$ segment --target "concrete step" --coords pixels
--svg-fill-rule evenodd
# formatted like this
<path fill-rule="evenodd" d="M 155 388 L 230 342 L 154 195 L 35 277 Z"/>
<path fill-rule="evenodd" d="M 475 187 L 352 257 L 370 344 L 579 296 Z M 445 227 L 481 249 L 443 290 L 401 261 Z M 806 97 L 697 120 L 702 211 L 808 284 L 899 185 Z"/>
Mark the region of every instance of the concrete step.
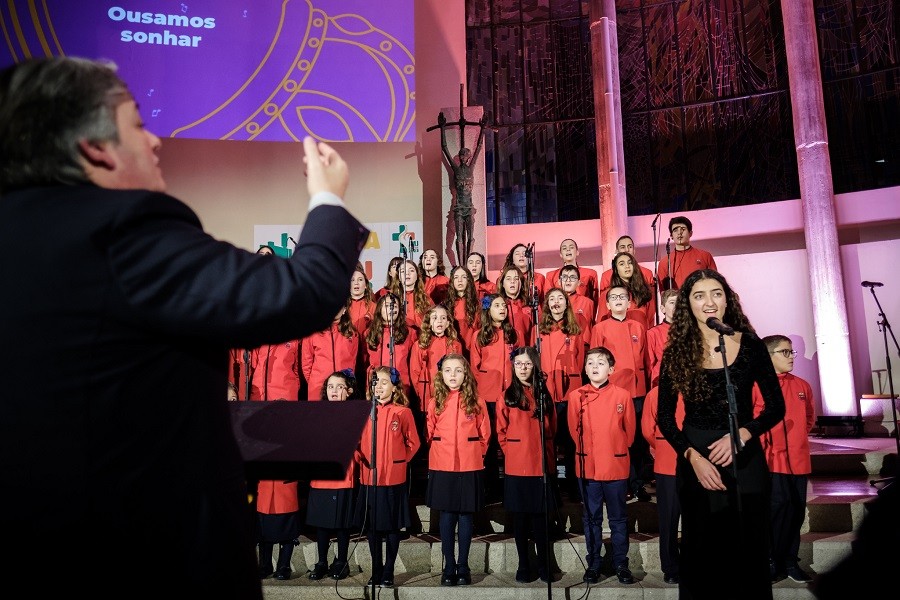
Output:
<path fill-rule="evenodd" d="M 479 536 L 473 539 L 469 562 L 472 572 L 472 586 L 447 588 L 440 585 L 442 559 L 439 539 L 431 535 L 416 535 L 402 541 L 394 573 L 395 588 L 376 590 L 377 596 L 383 600 L 397 598 L 446 600 L 449 595 L 474 600 L 497 600 L 501 598 L 539 599 L 548 597 L 547 584 L 538 580 L 528 584 L 516 583 L 515 575 L 518 562 L 514 540 L 506 535 Z M 292 556 L 293 575 L 286 582 L 269 578 L 263 581 L 263 590 L 266 600 L 306 598 L 370 598 L 371 589 L 367 585 L 371 570 L 371 559 L 365 538 L 350 540 L 351 576 L 341 581 L 326 580 L 312 581 L 306 575 L 317 559 L 316 543 L 301 537 L 301 543 Z M 627 600 L 678 599 L 678 586 L 663 583 L 659 564 L 658 537 L 632 534 L 628 561 L 637 582 L 631 585 L 621 584 L 608 568 L 601 583 L 590 587 L 605 598 Z M 585 546 L 583 536 L 570 535 L 553 542 L 552 564 L 556 572 L 549 588 L 553 598 L 583 597 L 589 590 L 583 581 Z M 813 575 L 831 567 L 849 551 L 852 535 L 804 534 L 800 548 L 801 566 Z M 814 600 L 808 586 L 787 579 L 773 585 L 777 600 Z M 532 556 L 532 569 L 536 571 L 536 558 Z"/>
<path fill-rule="evenodd" d="M 507 534 L 482 535 L 473 539 L 469 563 L 473 576 L 473 586 L 448 588 L 440 586 L 442 559 L 439 537 L 428 534 L 410 536 L 402 541 L 395 569 L 395 589 L 379 589 L 379 598 L 432 598 L 446 600 L 447 594 L 493 600 L 500 598 L 547 598 L 547 584 L 539 581 L 528 584 L 514 582 L 518 562 L 514 540 Z M 313 582 L 307 575 L 317 559 L 316 542 L 304 537 L 292 556 L 293 575 L 289 581 L 263 580 L 265 600 L 285 598 L 334 598 L 337 590 L 342 598 L 369 598 L 370 589 L 366 585 L 371 573 L 371 559 L 365 538 L 351 539 L 350 552 L 351 576 L 338 582 L 328 579 Z M 634 533 L 630 538 L 629 565 L 637 581 L 634 585 L 621 585 L 608 569 L 600 584 L 593 587 L 605 597 L 625 600 L 677 598 L 677 586 L 663 583 L 659 562 L 658 537 Z M 586 548 L 583 536 L 569 534 L 553 542 L 551 563 L 555 572 L 551 592 L 554 598 L 581 597 L 588 589 L 582 581 Z M 853 534 L 803 534 L 800 551 L 801 565 L 811 575 L 829 569 L 848 553 Z M 776 600 L 812 600 L 813 596 L 805 585 L 784 579 L 774 585 Z M 532 556 L 532 569 L 536 572 L 536 557 Z M 334 559 L 332 547 L 329 561 Z"/>

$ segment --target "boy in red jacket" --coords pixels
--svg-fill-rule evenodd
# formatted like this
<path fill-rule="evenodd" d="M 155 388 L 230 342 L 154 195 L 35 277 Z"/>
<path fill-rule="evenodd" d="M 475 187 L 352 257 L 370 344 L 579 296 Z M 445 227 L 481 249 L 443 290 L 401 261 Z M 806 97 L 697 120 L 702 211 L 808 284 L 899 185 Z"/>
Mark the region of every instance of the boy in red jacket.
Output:
<path fill-rule="evenodd" d="M 811 472 L 811 456 L 808 436 L 815 422 L 815 412 L 811 387 L 805 380 L 792 374 L 795 353 L 790 339 L 783 335 L 771 335 L 763 338 L 775 369 L 785 401 L 785 418 L 761 437 L 771 475 L 771 523 L 770 570 L 773 581 L 786 576 L 797 582 L 807 583 L 813 579 L 798 565 L 801 528 L 805 520 L 808 476 Z M 754 406 L 761 406 L 762 402 L 758 389 L 754 388 Z"/>
<path fill-rule="evenodd" d="M 628 566 L 628 553 L 629 545 L 626 498 L 630 466 L 629 449 L 635 437 L 637 421 L 631 396 L 628 391 L 610 383 L 609 376 L 614 370 L 615 358 L 606 347 L 595 347 L 586 351 L 585 370 L 589 383 L 568 393 L 568 426 L 576 446 L 576 471 L 581 489 L 585 538 L 588 564 L 583 579 L 587 584 L 597 584 L 600 579 L 603 508 L 605 503 L 611 534 L 613 563 L 619 582 L 626 584 L 635 583 Z"/>

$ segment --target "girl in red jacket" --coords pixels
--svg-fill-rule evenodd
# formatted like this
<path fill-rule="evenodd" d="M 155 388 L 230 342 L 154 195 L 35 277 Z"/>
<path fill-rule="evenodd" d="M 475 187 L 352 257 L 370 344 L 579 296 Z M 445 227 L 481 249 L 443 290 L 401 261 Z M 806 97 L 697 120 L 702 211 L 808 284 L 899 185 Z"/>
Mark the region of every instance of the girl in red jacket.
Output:
<path fill-rule="evenodd" d="M 527 583 L 533 580 L 529 566 L 528 531 L 533 530 L 538 562 L 538 575 L 543 582 L 549 581 L 549 571 L 547 567 L 547 511 L 552 509 L 554 496 L 550 488 L 551 474 L 555 469 L 554 439 L 557 419 L 553 401 L 536 366 L 540 362 L 534 347 L 527 346 L 514 349 L 510 356 L 515 376 L 504 394 L 504 402 L 497 405 L 497 438 L 505 457 L 504 504 L 507 511 L 511 515 L 519 564 L 516 574 L 516 582 Z M 535 395 L 536 388 L 543 403 L 539 412 Z M 543 440 L 543 457 L 540 449 Z M 542 427 L 540 419 L 541 412 L 543 416 Z"/>
<path fill-rule="evenodd" d="M 448 311 L 444 306 L 434 306 L 426 313 L 421 332 L 418 337 L 418 341 L 412 348 L 410 356 L 410 373 L 416 396 L 420 399 L 423 410 L 428 401 L 434 394 L 433 381 L 437 372 L 437 362 L 446 355 L 453 353 L 462 354 L 462 347 L 458 339 L 457 333 Z"/>
<path fill-rule="evenodd" d="M 350 286 L 350 298 L 348 306 L 348 311 L 352 323 L 359 337 L 360 344 L 354 373 L 361 374 L 366 372 L 368 366 L 367 361 L 368 355 L 366 351 L 364 337 L 374 315 L 376 300 L 371 284 L 361 264 L 358 263 L 356 269 L 351 277 Z"/>
<path fill-rule="evenodd" d="M 441 304 L 446 300 L 450 284 L 450 280 L 445 273 L 445 266 L 443 260 L 436 250 L 429 248 L 424 251 L 420 257 L 419 266 L 423 281 L 426 293 L 434 304 Z"/>
<path fill-rule="evenodd" d="M 448 297 L 444 304 L 447 308 L 454 322 L 461 343 L 463 347 L 463 354 L 469 356 L 468 346 L 472 333 L 480 324 L 480 317 L 479 312 L 480 302 L 475 284 L 471 274 L 465 267 L 457 266 L 450 271 L 450 279 L 451 285 Z"/>
<path fill-rule="evenodd" d="M 486 295 L 482 301 L 481 326 L 474 334 L 470 345 L 471 363 L 480 397 L 486 404 L 492 432 L 496 432 L 496 404 L 503 401 L 503 393 L 510 384 L 512 379 L 509 358 L 510 351 L 522 340 L 510 322 L 508 305 L 501 295 Z M 490 438 L 485 464 L 485 479 L 488 495 L 493 498 L 501 495 L 499 472 L 500 463 L 499 448 L 495 433 Z"/>
<path fill-rule="evenodd" d="M 369 367 L 366 380 L 370 380 L 373 367 L 382 365 L 391 366 L 398 370 L 404 386 L 404 392 L 410 391 L 409 355 L 414 338 L 400 312 L 400 303 L 398 297 L 393 294 L 386 294 L 377 301 L 373 320 L 365 336 L 365 341 L 368 353 L 368 361 Z"/>
<path fill-rule="evenodd" d="M 405 260 L 403 264 L 399 266 L 399 272 L 401 279 L 401 286 L 406 295 L 401 297 L 404 301 L 402 305 L 405 311 L 407 325 L 411 329 L 415 330 L 416 334 L 420 331 L 424 316 L 428 309 L 434 304 L 426 292 L 425 286 L 418 266 L 413 260 Z"/>
<path fill-rule="evenodd" d="M 364 511 L 362 521 L 368 525 L 368 540 L 372 561 L 372 576 L 367 585 L 375 583 L 384 588 L 394 586 L 394 568 L 400 542 L 400 530 L 411 525 L 407 476 L 408 464 L 420 446 L 420 440 L 397 369 L 379 365 L 374 370 L 374 384 L 370 392 L 377 401 L 375 419 L 377 426 L 373 449 L 372 420 L 367 421 L 356 455 L 360 465 L 361 490 L 358 511 Z M 382 555 L 382 542 L 386 542 L 386 553 Z"/>
<path fill-rule="evenodd" d="M 484 401 L 478 396 L 477 387 L 467 360 L 461 354 L 449 354 L 439 362 L 441 377 L 436 380 L 434 398 L 429 402 L 426 414 L 426 440 L 429 445 L 429 476 L 426 494 L 426 503 L 431 509 L 440 511 L 440 534 L 444 561 L 441 586 L 471 585 L 471 572 L 467 561 L 474 530 L 474 513 L 484 507 L 483 475 L 484 459 L 491 431 Z M 454 552 L 456 525 L 458 525 L 458 559 Z"/>
<path fill-rule="evenodd" d="M 486 261 L 484 255 L 478 252 L 471 252 L 466 259 L 466 268 L 471 274 L 476 286 L 479 297 L 488 294 L 496 293 L 497 289 L 496 284 L 487 278 L 487 270 Z"/>
<path fill-rule="evenodd" d="M 498 294 L 506 300 L 509 310 L 509 319 L 519 335 L 519 342 L 524 345 L 532 342 L 533 325 L 534 320 L 528 295 L 523 291 L 523 277 L 519 271 L 513 264 L 504 268 L 498 281 L 499 287 Z"/>
<path fill-rule="evenodd" d="M 322 387 L 329 376 L 336 371 L 355 368 L 360 344 L 358 335 L 352 323 L 346 305 L 340 310 L 328 329 L 311 335 L 303 340 L 301 355 L 302 371 L 308 385 L 308 398 L 316 400 L 321 397 Z"/>
<path fill-rule="evenodd" d="M 357 462 L 353 457 L 342 480 L 311 480 L 308 494 L 306 524 L 316 528 L 318 559 L 308 577 L 314 580 L 323 579 L 327 573 L 334 581 L 346 578 L 350 573 L 348 562 L 349 541 L 354 514 L 353 506 L 354 488 L 357 472 Z M 331 374 L 322 388 L 321 401 L 344 401 L 354 397 L 356 382 L 353 372 L 348 368 Z M 337 544 L 335 559 L 328 568 L 328 551 L 331 537 L 336 537 Z"/>
<path fill-rule="evenodd" d="M 400 285 L 400 278 L 398 275 L 398 269 L 404 262 L 404 258 L 397 256 L 390 259 L 386 273 L 385 285 L 377 291 L 376 296 L 379 298 L 388 293 L 393 293 L 399 295 L 401 290 Z"/>

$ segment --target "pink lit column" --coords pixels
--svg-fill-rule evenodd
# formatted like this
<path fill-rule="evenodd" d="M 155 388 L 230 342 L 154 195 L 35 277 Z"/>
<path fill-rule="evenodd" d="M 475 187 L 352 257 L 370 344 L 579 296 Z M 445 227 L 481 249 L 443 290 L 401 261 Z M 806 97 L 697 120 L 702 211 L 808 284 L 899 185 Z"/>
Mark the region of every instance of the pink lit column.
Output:
<path fill-rule="evenodd" d="M 842 280 L 842 273 L 835 215 L 834 200 L 815 23 L 813 0 L 781 0 L 783 15 L 795 139 L 809 273 L 812 305 L 816 335 L 816 346 L 822 394 L 823 413 L 834 415 L 858 415 L 858 404 L 851 369 L 848 323 Z"/>
<path fill-rule="evenodd" d="M 590 20 L 592 59 L 594 111 L 596 132 L 597 160 L 600 206 L 601 247 L 603 264 L 608 263 L 615 254 L 615 239 L 627 232 L 627 208 L 622 133 L 622 121 L 619 78 L 615 4 L 615 0 L 590 0 Z"/>

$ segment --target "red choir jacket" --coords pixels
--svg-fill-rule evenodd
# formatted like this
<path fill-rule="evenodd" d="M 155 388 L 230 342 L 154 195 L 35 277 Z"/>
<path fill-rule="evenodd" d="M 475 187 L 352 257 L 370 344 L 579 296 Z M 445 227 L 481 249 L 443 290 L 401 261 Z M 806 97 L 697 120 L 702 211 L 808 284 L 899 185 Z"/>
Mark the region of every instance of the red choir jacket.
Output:
<path fill-rule="evenodd" d="M 548 334 L 541 334 L 541 369 L 547 376 L 546 384 L 554 402 L 562 402 L 567 392 L 571 389 L 575 389 L 581 386 L 582 376 L 584 369 L 584 348 L 582 335 L 570 336 L 563 333 L 557 324 Z"/>
<path fill-rule="evenodd" d="M 457 341 L 451 342 L 445 337 L 432 337 L 430 346 L 424 349 L 417 343 L 413 344 L 410 355 L 410 375 L 412 383 L 417 395 L 422 401 L 422 407 L 427 402 L 424 402 L 434 394 L 433 381 L 437 373 L 437 363 L 445 355 L 451 353 L 461 353 L 462 345 Z"/>
<path fill-rule="evenodd" d="M 770 472 L 774 473 L 798 475 L 807 475 L 811 473 L 811 460 L 809 440 L 809 434 L 815 423 L 815 410 L 813 397 L 810 385 L 805 380 L 790 373 L 778 374 L 779 383 L 785 400 L 785 418 L 761 436 Z M 758 387 L 754 386 L 753 395 L 755 414 L 759 414 L 763 405 L 763 401 Z"/>
<path fill-rule="evenodd" d="M 595 312 L 595 303 L 587 297 L 576 294 L 569 294 L 568 299 L 582 332 L 581 336 L 584 345 L 587 346 L 590 341 L 591 331 L 595 322 L 594 318 Z"/>
<path fill-rule="evenodd" d="M 415 305 L 414 291 L 410 291 L 406 293 L 405 305 L 406 309 L 406 323 L 411 332 L 416 338 L 421 330 L 424 314 L 417 311 Z"/>
<path fill-rule="evenodd" d="M 472 325 L 468 324 L 465 308 L 465 299 L 459 298 L 454 302 L 453 309 L 453 318 L 457 331 L 459 340 L 462 346 L 464 355 L 468 358 L 469 354 L 469 342 L 473 330 L 477 328 L 479 320 L 477 310 L 474 321 Z"/>
<path fill-rule="evenodd" d="M 477 341 L 478 331 L 474 330 L 470 344 L 471 368 L 478 386 L 479 397 L 486 402 L 502 402 L 504 392 L 511 382 L 512 375 L 509 355 L 514 346 L 505 342 L 501 331 L 497 328 L 493 341 L 485 347 L 480 346 Z"/>
<path fill-rule="evenodd" d="M 526 387 L 525 394 L 528 400 L 528 410 L 523 410 L 517 407 L 509 407 L 503 402 L 497 403 L 496 420 L 498 442 L 504 454 L 505 474 L 517 476 L 543 476 L 543 466 L 540 452 L 541 432 L 538 420 L 533 416 L 536 406 L 532 390 Z M 554 440 L 557 428 L 556 411 L 552 409 L 544 413 L 544 438 L 546 462 L 551 472 L 555 470 L 555 445 Z"/>
<path fill-rule="evenodd" d="M 646 335 L 646 343 L 648 366 L 650 370 L 650 386 L 658 385 L 662 355 L 667 341 L 670 324 L 664 320 L 662 323 L 647 330 Z"/>
<path fill-rule="evenodd" d="M 497 287 L 495 283 L 490 281 L 484 282 L 476 282 L 477 292 L 477 296 L 479 301 L 486 295 L 493 294 L 497 292 Z"/>
<path fill-rule="evenodd" d="M 257 512 L 264 514 L 284 514 L 299 511 L 298 482 L 289 482 L 266 480 L 258 481 L 257 494 Z"/>
<path fill-rule="evenodd" d="M 630 318 L 620 322 L 613 317 L 599 322 L 593 327 L 590 344 L 591 348 L 603 346 L 610 350 L 615 358 L 615 370 L 621 377 L 621 372 L 627 369 L 633 372 L 632 383 L 627 388 L 632 397 L 646 396 L 647 383 L 646 331 L 642 324 Z"/>
<path fill-rule="evenodd" d="M 507 299 L 506 301 L 508 309 L 508 318 L 512 324 L 517 333 L 517 339 L 516 346 L 522 346 L 531 345 L 534 343 L 533 330 L 534 326 L 532 310 L 522 299 L 511 300 Z"/>
<path fill-rule="evenodd" d="M 641 419 L 641 431 L 643 436 L 647 441 L 654 459 L 654 473 L 673 476 L 676 474 L 677 454 L 674 449 L 659 430 L 657 421 L 658 407 L 658 387 L 653 387 L 645 397 Z M 676 407 L 675 417 L 677 425 L 681 427 L 685 413 L 683 401 L 679 398 Z"/>
<path fill-rule="evenodd" d="M 697 270 L 704 269 L 718 270 L 713 256 L 709 252 L 693 246 L 685 250 L 672 250 L 670 257 L 666 256 L 661 259 L 658 266 L 657 273 L 659 284 L 663 287 L 665 279 L 670 275 L 669 259 L 674 269 L 672 269 L 675 286 L 679 288 L 690 274 Z"/>
<path fill-rule="evenodd" d="M 608 383 L 599 389 L 590 384 L 569 392 L 567 396 L 568 406 L 567 413 L 569 430 L 576 446 L 575 466 L 577 476 L 591 480 L 606 481 L 628 479 L 630 466 L 629 448 L 633 442 L 636 431 L 636 415 L 632 399 L 628 391 L 612 384 Z"/>
<path fill-rule="evenodd" d="M 445 275 L 434 275 L 436 276 L 424 278 L 424 285 L 426 293 L 435 305 L 442 304 L 448 295 L 450 283 L 449 278 Z"/>
<path fill-rule="evenodd" d="M 310 480 L 310 487 L 318 489 L 350 489 L 354 487 L 358 476 L 358 457 L 354 454 L 345 472 L 344 478 L 339 480 Z"/>
<path fill-rule="evenodd" d="M 415 424 L 413 414 L 410 408 L 392 404 L 378 403 L 376 417 L 377 424 L 376 447 L 377 473 L 377 485 L 395 485 L 403 483 L 407 480 L 407 466 L 421 445 Z M 360 467 L 360 480 L 363 485 L 373 485 L 372 468 L 372 420 L 367 420 L 356 454 Z"/>
<path fill-rule="evenodd" d="M 579 266 L 579 282 L 576 288 L 576 293 L 591 300 L 596 305 L 598 298 L 598 275 L 596 270 L 589 268 Z M 548 291 L 554 287 L 560 287 L 559 280 L 561 268 L 551 271 L 546 275 L 545 286 L 545 291 Z"/>
<path fill-rule="evenodd" d="M 375 304 L 372 302 L 368 302 L 364 299 L 350 301 L 349 309 L 350 317 L 355 329 L 361 338 L 367 330 L 374 316 Z"/>
<path fill-rule="evenodd" d="M 251 385 L 250 400 L 298 400 L 300 384 L 299 357 L 300 341 L 294 340 L 281 344 L 264 346 L 249 351 L 250 366 L 249 368 Z M 228 378 L 236 385 L 239 399 L 246 400 L 246 379 L 247 367 L 244 361 L 244 351 L 236 350 L 238 365 L 239 379 L 236 383 L 232 377 Z"/>
<path fill-rule="evenodd" d="M 444 409 L 440 415 L 435 414 L 436 405 L 433 398 L 429 399 L 426 412 L 426 440 L 429 445 L 429 469 L 438 471 L 459 472 L 477 471 L 484 468 L 484 459 L 491 434 L 491 428 L 484 400 L 478 399 L 479 413 L 468 416 L 460 406 L 459 391 L 451 391 L 447 399 Z"/>
<path fill-rule="evenodd" d="M 303 340 L 302 351 L 302 371 L 308 383 L 308 399 L 313 400 L 320 400 L 322 387 L 333 372 L 345 369 L 356 369 L 357 356 L 360 348 L 359 335 L 355 332 L 349 339 L 339 332 L 337 324 L 333 324 L 330 328 L 324 331 L 313 334 Z"/>
<path fill-rule="evenodd" d="M 401 380 L 409 392 L 411 384 L 409 368 L 409 358 L 411 347 L 418 334 L 411 330 L 403 342 L 394 342 L 394 361 L 393 365 L 401 375 Z M 390 341 L 390 327 L 384 327 L 379 347 L 373 350 L 367 346 L 368 358 L 368 368 L 366 381 L 368 381 L 374 368 L 380 366 L 391 366 Z"/>

